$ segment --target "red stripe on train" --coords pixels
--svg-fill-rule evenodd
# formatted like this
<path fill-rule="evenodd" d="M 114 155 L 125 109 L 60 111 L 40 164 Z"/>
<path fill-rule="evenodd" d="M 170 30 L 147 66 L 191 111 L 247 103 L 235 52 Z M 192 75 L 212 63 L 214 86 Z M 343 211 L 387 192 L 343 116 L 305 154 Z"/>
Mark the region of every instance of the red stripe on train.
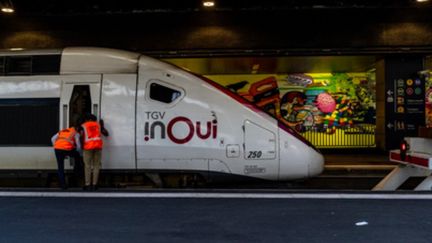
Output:
<path fill-rule="evenodd" d="M 429 159 L 422 158 L 409 155 L 406 155 L 405 160 L 402 160 L 400 154 L 395 152 L 390 152 L 390 159 L 404 162 L 413 164 L 418 165 L 429 168 Z"/>

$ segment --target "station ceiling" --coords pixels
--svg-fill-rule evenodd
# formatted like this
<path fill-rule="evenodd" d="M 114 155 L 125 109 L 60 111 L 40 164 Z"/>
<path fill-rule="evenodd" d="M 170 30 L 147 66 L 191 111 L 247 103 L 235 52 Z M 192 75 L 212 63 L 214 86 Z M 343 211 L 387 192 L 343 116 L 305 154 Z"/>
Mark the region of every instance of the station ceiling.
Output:
<path fill-rule="evenodd" d="M 215 9 L 207 10 L 202 7 L 202 0 L 161 0 L 153 1 L 143 0 L 139 1 L 133 0 L 78 0 L 70 1 L 48 0 L 0 0 L 0 2 L 10 1 L 16 10 L 15 15 L 19 16 L 42 17 L 47 16 L 52 26 L 49 33 L 65 33 L 64 26 L 56 27 L 56 20 L 61 19 L 65 23 L 62 16 L 69 16 L 68 20 L 77 16 L 76 21 L 70 23 L 66 29 L 70 28 L 72 33 L 91 22 L 102 21 L 100 16 L 140 16 L 149 13 L 165 14 L 176 13 L 193 13 L 210 11 L 221 12 L 228 12 L 230 16 L 238 16 L 236 12 L 245 12 L 250 13 L 259 12 L 259 18 L 264 18 L 273 11 L 288 11 L 296 16 L 303 16 L 295 10 L 325 10 L 329 10 L 337 13 L 339 9 L 358 10 L 366 9 L 384 13 L 388 12 L 397 14 L 387 14 L 396 17 L 403 13 L 407 12 L 419 14 L 411 14 L 412 18 L 425 15 L 430 16 L 430 11 L 416 11 L 422 9 L 432 9 L 432 2 L 419 3 L 414 0 L 275 0 L 215 0 Z M 161 56 L 150 51 L 146 54 L 161 58 L 167 58 L 168 61 L 201 74 L 225 74 L 252 73 L 323 72 L 362 72 L 367 71 L 374 67 L 377 57 L 375 53 L 359 55 L 344 52 L 344 55 L 339 55 L 336 51 L 323 55 L 328 49 L 321 49 L 313 50 L 309 48 L 303 49 L 302 57 L 292 53 L 265 53 L 260 57 L 256 49 L 244 49 L 254 53 L 235 53 L 234 55 L 215 48 L 209 51 L 219 51 L 223 55 L 207 58 L 213 54 L 207 52 L 200 54 L 190 48 L 185 58 L 176 49 L 173 55 L 168 52 Z M 18 21 L 12 21 L 12 25 L 6 26 L 11 31 L 22 26 L 16 26 Z M 85 39 L 81 38 L 81 43 L 90 43 L 95 46 L 94 42 L 87 40 L 92 37 L 90 35 Z M 137 39 L 135 35 L 125 35 L 124 39 Z M 23 31 L 33 31 L 27 24 Z M 295 27 L 299 33 L 304 35 L 305 31 Z M 319 18 L 315 16 L 314 21 L 319 24 Z M 87 16 L 83 20 L 79 20 L 81 15 Z M 337 23 L 336 17 L 332 17 L 333 23 Z M 317 27 L 317 33 L 325 32 Z M 306 15 L 304 19 L 298 21 L 308 21 Z M 295 35 L 294 39 L 303 39 Z M 97 25 L 90 24 L 90 29 Z M 155 31 L 156 35 L 164 33 Z M 357 29 L 363 30 L 360 24 Z M 42 29 L 37 26 L 36 31 Z M 74 43 L 65 41 L 65 44 Z M 168 40 L 165 36 L 160 38 Z M 377 27 L 370 25 L 372 29 Z M 110 29 L 104 29 L 107 33 Z M 431 18 L 427 17 L 426 22 Z"/>
<path fill-rule="evenodd" d="M 12 2 L 17 14 L 28 15 L 41 15 L 96 14 L 138 14 L 142 13 L 155 12 L 159 13 L 164 12 L 178 12 L 199 11 L 203 10 L 202 4 L 202 0 L 167 0 L 139 1 L 125 0 L 121 1 L 115 0 L 79 0 L 69 1 L 47 0 L 30 1 L 28 0 L 1 0 L 0 2 Z M 374 0 L 215 0 L 215 10 L 220 11 L 254 11 L 302 9 L 326 9 L 349 8 L 417 8 L 426 6 L 430 7 L 431 3 L 419 3 L 414 0 L 382 0 L 378 1 Z"/>

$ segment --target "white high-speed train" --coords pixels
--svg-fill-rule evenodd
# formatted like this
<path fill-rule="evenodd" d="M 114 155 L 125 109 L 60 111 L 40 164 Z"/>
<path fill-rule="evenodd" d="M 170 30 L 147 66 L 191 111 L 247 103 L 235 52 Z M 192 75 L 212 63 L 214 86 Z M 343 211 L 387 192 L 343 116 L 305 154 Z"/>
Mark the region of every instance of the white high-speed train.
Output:
<path fill-rule="evenodd" d="M 110 136 L 104 139 L 102 170 L 164 172 L 194 172 L 207 174 L 218 173 L 272 180 L 287 180 L 311 177 L 320 174 L 323 169 L 323 157 L 317 150 L 294 131 L 246 101 L 214 82 L 174 66 L 137 53 L 103 48 L 81 48 L 76 47 L 59 50 L 27 51 L 0 51 L 0 170 L 47 170 L 56 169 L 54 153 L 50 143 L 50 137 L 59 130 L 76 124 L 80 115 L 89 112 L 104 120 Z M 66 162 L 66 169 L 71 167 Z"/>

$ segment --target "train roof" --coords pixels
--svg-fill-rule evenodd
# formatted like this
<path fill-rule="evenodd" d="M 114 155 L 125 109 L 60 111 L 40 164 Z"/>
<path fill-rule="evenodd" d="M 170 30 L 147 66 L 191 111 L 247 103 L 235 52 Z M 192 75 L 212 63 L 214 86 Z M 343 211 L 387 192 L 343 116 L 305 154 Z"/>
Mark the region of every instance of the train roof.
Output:
<path fill-rule="evenodd" d="M 105 48 L 85 47 L 71 47 L 63 49 L 61 61 L 60 74 L 83 73 L 136 73 L 137 71 L 139 58 L 142 54 L 121 50 Z"/>
<path fill-rule="evenodd" d="M 0 50 L 0 57 L 9 56 L 29 56 L 48 55 L 61 55 L 62 51 L 62 49 L 42 49 L 38 50 L 38 49 L 33 50 L 21 48 L 11 48 L 9 49 L 4 49 Z"/>
<path fill-rule="evenodd" d="M 48 70 L 53 74 L 74 74 L 78 73 L 82 74 L 89 73 L 137 73 L 138 65 L 141 54 L 122 50 L 92 47 L 69 47 L 62 49 L 34 50 L 27 50 L 18 48 L 6 50 L 0 50 L 0 71 L 3 70 L 3 75 L 36 74 L 45 74 L 34 72 L 33 66 L 44 66 L 43 70 Z M 8 68 L 16 63 L 16 67 L 12 67 L 13 72 L 8 72 Z M 21 67 L 25 70 L 16 70 L 17 67 Z"/>

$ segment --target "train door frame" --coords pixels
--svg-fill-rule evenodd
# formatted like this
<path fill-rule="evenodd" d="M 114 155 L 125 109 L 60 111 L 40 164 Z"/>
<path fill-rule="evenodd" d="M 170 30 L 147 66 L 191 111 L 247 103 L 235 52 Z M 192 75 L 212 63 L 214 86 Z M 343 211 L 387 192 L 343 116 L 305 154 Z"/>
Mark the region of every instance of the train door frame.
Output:
<path fill-rule="evenodd" d="M 250 164 L 245 167 L 244 173 L 247 175 L 252 174 L 279 174 L 280 165 L 279 148 L 278 142 L 279 138 L 279 134 L 261 125 L 250 120 L 245 120 L 243 126 L 243 131 L 244 159 Z M 257 165 L 255 165 L 255 161 L 266 162 L 264 167 L 260 167 Z"/>
<path fill-rule="evenodd" d="M 69 125 L 70 118 L 70 102 L 75 86 L 89 86 L 91 105 L 91 113 L 95 115 L 99 118 L 100 117 L 101 85 L 102 75 L 71 75 L 69 76 L 64 76 L 60 79 L 62 80 L 60 95 L 59 120 L 59 129 L 69 128 L 70 124 Z M 66 158 L 65 169 L 72 169 L 73 164 L 71 162 L 69 158 Z"/>
<path fill-rule="evenodd" d="M 69 127 L 69 123 L 70 117 L 69 118 L 70 106 L 70 102 L 73 92 L 75 86 L 84 86 L 88 85 L 90 90 L 91 106 L 91 113 L 95 115 L 99 118 L 100 114 L 100 105 L 101 89 L 101 85 L 102 75 L 73 75 L 66 77 L 62 77 L 62 85 L 60 99 L 60 129 L 63 129 Z"/>

